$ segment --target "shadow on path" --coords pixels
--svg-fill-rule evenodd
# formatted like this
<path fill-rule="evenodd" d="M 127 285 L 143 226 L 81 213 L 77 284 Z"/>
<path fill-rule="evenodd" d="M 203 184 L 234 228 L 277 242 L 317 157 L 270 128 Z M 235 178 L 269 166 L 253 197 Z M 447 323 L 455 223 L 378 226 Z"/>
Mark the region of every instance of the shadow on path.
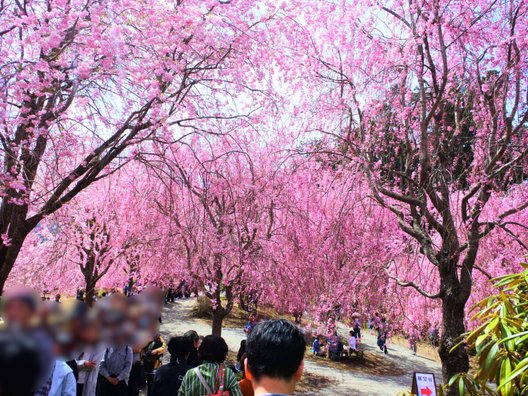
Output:
<path fill-rule="evenodd" d="M 312 395 L 359 396 L 393 396 L 402 390 L 410 390 L 413 371 L 435 372 L 438 384 L 441 379 L 441 369 L 440 364 L 426 357 L 414 356 L 408 348 L 393 344 L 389 344 L 389 354 L 385 355 L 377 348 L 375 336 L 365 333 L 362 339 L 366 357 L 373 362 L 381 362 L 379 368 L 373 367 L 354 367 L 354 363 L 335 365 L 327 360 L 321 360 L 308 357 L 305 362 L 306 379 L 297 395 L 307 396 Z M 165 339 L 182 334 L 189 330 L 195 330 L 201 335 L 210 334 L 211 330 L 210 322 L 192 317 L 192 313 L 195 299 L 179 300 L 164 307 L 162 314 L 161 332 Z M 242 328 L 224 328 L 222 334 L 229 346 L 230 351 L 237 352 L 241 340 L 246 338 Z M 347 328 L 340 323 L 339 330 L 340 334 L 347 334 Z M 167 353 L 164 360 L 168 358 Z"/>

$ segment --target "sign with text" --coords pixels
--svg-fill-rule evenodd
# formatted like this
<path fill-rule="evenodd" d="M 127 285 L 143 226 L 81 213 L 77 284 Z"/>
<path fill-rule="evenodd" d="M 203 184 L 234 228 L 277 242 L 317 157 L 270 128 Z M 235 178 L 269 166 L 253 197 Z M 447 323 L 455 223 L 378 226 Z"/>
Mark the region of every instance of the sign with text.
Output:
<path fill-rule="evenodd" d="M 437 396 L 436 384 L 435 377 L 433 373 L 426 373 L 414 372 L 413 376 L 412 393 L 419 396 Z"/>

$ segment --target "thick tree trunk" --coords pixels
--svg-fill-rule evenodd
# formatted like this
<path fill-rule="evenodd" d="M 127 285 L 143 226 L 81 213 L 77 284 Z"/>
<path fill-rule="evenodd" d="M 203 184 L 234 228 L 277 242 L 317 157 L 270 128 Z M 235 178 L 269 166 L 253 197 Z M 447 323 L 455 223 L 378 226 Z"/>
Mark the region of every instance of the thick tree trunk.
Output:
<path fill-rule="evenodd" d="M 464 310 L 465 306 L 465 302 L 461 302 L 458 293 L 448 294 L 442 299 L 442 309 L 443 323 L 440 348 L 439 353 L 442 364 L 443 383 L 447 384 L 452 377 L 458 373 L 469 371 L 469 359 L 464 343 L 453 350 L 451 349 L 460 342 L 459 338 L 465 331 L 464 320 L 465 314 Z M 446 396 L 458 396 L 458 390 L 455 386 L 447 391 Z"/>
<path fill-rule="evenodd" d="M 225 306 L 222 305 L 222 302 L 219 291 L 215 297 L 215 301 L 211 300 L 212 312 L 212 335 L 221 336 L 222 331 L 222 327 L 223 321 L 232 310 L 234 302 L 234 297 L 231 291 L 231 287 L 226 287 L 226 296 L 227 302 Z"/>
<path fill-rule="evenodd" d="M 19 253 L 22 246 L 16 246 L 12 243 L 8 246 L 2 245 L 0 249 L 0 295 L 3 295 L 4 287 L 10 272 Z"/>
<path fill-rule="evenodd" d="M 25 231 L 24 227 L 19 227 L 13 234 L 9 236 L 11 239 L 9 246 L 4 245 L 3 242 L 0 242 L 0 297 L 3 293 L 5 284 L 13 267 L 22 247 L 24 241 L 28 233 Z"/>
<path fill-rule="evenodd" d="M 239 305 L 241 309 L 247 312 L 249 312 L 249 306 L 248 299 L 247 295 L 241 294 L 239 297 Z"/>
<path fill-rule="evenodd" d="M 218 309 L 214 309 L 212 312 L 212 335 L 217 336 L 221 336 L 222 330 L 223 319 L 225 318 L 226 314 L 224 313 L 224 309 L 220 308 Z"/>

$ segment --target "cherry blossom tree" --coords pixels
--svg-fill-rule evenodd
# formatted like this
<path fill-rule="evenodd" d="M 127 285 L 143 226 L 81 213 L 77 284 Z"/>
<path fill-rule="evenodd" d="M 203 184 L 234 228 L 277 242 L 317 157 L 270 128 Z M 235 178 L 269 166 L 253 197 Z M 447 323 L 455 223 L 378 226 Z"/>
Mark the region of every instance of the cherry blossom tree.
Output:
<path fill-rule="evenodd" d="M 92 183 L 113 172 L 135 155 L 135 146 L 146 139 L 165 136 L 167 140 L 174 140 L 174 126 L 184 129 L 196 127 L 200 120 L 235 116 L 230 101 L 260 78 L 253 69 L 259 62 L 246 62 L 251 50 L 258 47 L 258 40 L 247 40 L 247 35 L 260 27 L 261 20 L 274 13 L 273 2 L 259 4 L 258 16 L 250 1 L 228 2 L 194 0 L 169 2 L 134 0 L 101 1 L 97 0 L 26 0 L 0 3 L 0 49 L 1 65 L 0 136 L 2 168 L 0 186 L 0 293 L 27 236 L 44 218 L 54 213 Z M 258 90 L 250 91 L 250 97 L 258 96 Z"/>
<path fill-rule="evenodd" d="M 488 278 L 516 270 L 517 258 L 527 253 L 528 192 L 526 183 L 528 106 L 528 6 L 524 0 L 413 1 L 249 1 L 190 0 L 169 2 L 153 0 L 26 0 L 0 3 L 0 104 L 2 172 L 0 178 L 0 294 L 11 271 L 15 281 L 46 282 L 49 287 L 67 288 L 85 283 L 90 290 L 101 284 L 154 283 L 164 286 L 183 279 L 199 288 L 212 301 L 214 335 L 237 299 L 266 292 L 266 302 L 295 315 L 307 310 L 321 318 L 338 303 L 346 314 L 390 306 L 393 320 L 425 326 L 442 322 L 441 356 L 445 381 L 470 367 L 465 349 L 452 347 L 467 327 L 466 306 L 489 293 Z"/>
<path fill-rule="evenodd" d="M 116 248 L 112 245 L 113 242 L 111 233 L 106 222 L 102 221 L 93 214 L 89 214 L 89 217 L 80 222 L 74 224 L 72 231 L 73 235 L 68 235 L 65 231 L 65 235 L 71 242 L 78 255 L 78 264 L 85 281 L 85 293 L 88 304 L 92 303 L 97 283 L 101 278 L 105 276 L 115 263 L 126 251 L 129 248 L 128 241 Z"/>
<path fill-rule="evenodd" d="M 152 225 L 147 205 L 148 192 L 137 190 L 137 175 L 120 171 L 102 181 L 95 183 L 62 208 L 59 212 L 43 221 L 38 228 L 31 233 L 22 251 L 18 266 L 14 271 L 9 281 L 28 283 L 41 290 L 43 283 L 45 289 L 72 292 L 77 288 L 85 289 L 87 302 L 92 303 L 95 288 L 102 283 L 106 286 L 121 286 L 130 278 L 138 275 L 139 269 L 137 265 L 139 261 L 148 263 L 150 252 L 157 248 L 158 236 L 151 233 Z M 141 169 L 135 166 L 134 171 Z M 29 279 L 25 276 L 29 271 Z"/>
<path fill-rule="evenodd" d="M 197 286 L 211 302 L 212 312 L 212 333 L 221 335 L 223 319 L 230 313 L 237 298 L 244 293 L 244 275 L 258 271 L 256 264 L 261 256 L 262 242 L 271 237 L 274 219 L 273 176 L 260 162 L 265 155 L 264 151 L 253 151 L 248 143 L 244 144 L 228 136 L 194 139 L 192 145 L 173 145 L 168 150 L 157 148 L 157 157 L 152 154 L 145 157 L 149 167 L 163 185 L 163 195 L 156 201 L 160 211 L 166 217 L 173 240 L 171 251 L 179 258 L 173 264 L 179 268 L 178 273 L 191 284 Z"/>
<path fill-rule="evenodd" d="M 439 300 L 442 307 L 442 339 L 439 351 L 446 383 L 454 374 L 469 370 L 468 353 L 456 341 L 465 330 L 465 309 L 473 289 L 475 274 L 486 271 L 477 260 L 481 246 L 494 232 L 504 232 L 514 238 L 525 227 L 511 218 L 528 208 L 525 182 L 527 157 L 526 132 L 528 117 L 526 60 L 528 48 L 526 37 L 528 11 L 525 1 L 502 2 L 478 1 L 461 2 L 427 1 L 369 3 L 365 2 L 317 3 L 314 19 L 326 15 L 323 30 L 313 21 L 313 57 L 318 60 L 315 77 L 320 78 L 318 107 L 320 116 L 311 128 L 331 137 L 320 151 L 339 154 L 352 164 L 351 171 L 356 172 L 358 163 L 368 182 L 372 195 L 381 206 L 394 214 L 402 232 L 416 243 L 420 253 L 436 274 L 439 283 L 430 286 L 404 277 L 413 273 L 414 265 L 406 269 L 395 268 L 396 261 L 387 261 L 387 274 L 401 287 L 413 289 L 425 297 Z M 448 394 L 456 394 L 456 389 L 450 389 Z"/>
<path fill-rule="evenodd" d="M 382 292 L 378 295 L 368 292 L 373 289 L 382 289 L 386 280 L 381 266 L 376 263 L 368 268 L 372 258 L 376 253 L 381 263 L 390 256 L 390 225 L 381 211 L 365 193 L 358 173 L 357 178 L 348 178 L 341 170 L 336 171 L 324 164 L 311 162 L 310 158 L 300 157 L 293 159 L 287 167 L 287 180 L 276 202 L 275 210 L 276 216 L 274 238 L 266 242 L 265 254 L 267 258 L 259 266 L 263 284 L 267 285 L 266 300 L 281 310 L 296 315 L 308 312 L 315 317 L 325 316 L 336 305 L 341 305 L 344 315 L 351 314 L 357 310 L 366 311 L 375 304 L 375 300 L 383 297 Z"/>

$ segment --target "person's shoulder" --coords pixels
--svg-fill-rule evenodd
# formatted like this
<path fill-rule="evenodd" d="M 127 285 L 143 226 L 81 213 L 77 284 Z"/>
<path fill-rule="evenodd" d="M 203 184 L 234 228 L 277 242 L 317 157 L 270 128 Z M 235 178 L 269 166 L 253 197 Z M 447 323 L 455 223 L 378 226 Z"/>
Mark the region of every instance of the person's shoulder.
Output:
<path fill-rule="evenodd" d="M 55 367 L 53 371 L 53 375 L 52 382 L 54 381 L 57 385 L 59 388 L 61 383 L 66 382 L 69 376 L 70 376 L 75 379 L 74 374 L 72 368 L 65 362 L 60 360 L 56 360 L 55 363 Z"/>
<path fill-rule="evenodd" d="M 165 364 L 157 368 L 156 373 L 157 374 L 163 374 L 163 373 L 172 371 L 174 368 L 175 367 L 170 364 L 172 363 L 167 363 L 169 364 Z"/>
<path fill-rule="evenodd" d="M 73 372 L 72 368 L 65 362 L 61 360 L 56 360 L 55 367 L 55 371 L 64 375 L 66 375 Z"/>
<path fill-rule="evenodd" d="M 185 378 L 191 377 L 196 375 L 195 371 L 197 368 L 198 370 L 200 366 L 194 367 L 190 366 L 190 368 L 186 371 Z"/>
<path fill-rule="evenodd" d="M 230 366 L 225 366 L 226 372 L 228 375 L 232 375 L 231 374 L 236 376 L 237 372 L 236 367 L 232 365 L 228 365 Z"/>

